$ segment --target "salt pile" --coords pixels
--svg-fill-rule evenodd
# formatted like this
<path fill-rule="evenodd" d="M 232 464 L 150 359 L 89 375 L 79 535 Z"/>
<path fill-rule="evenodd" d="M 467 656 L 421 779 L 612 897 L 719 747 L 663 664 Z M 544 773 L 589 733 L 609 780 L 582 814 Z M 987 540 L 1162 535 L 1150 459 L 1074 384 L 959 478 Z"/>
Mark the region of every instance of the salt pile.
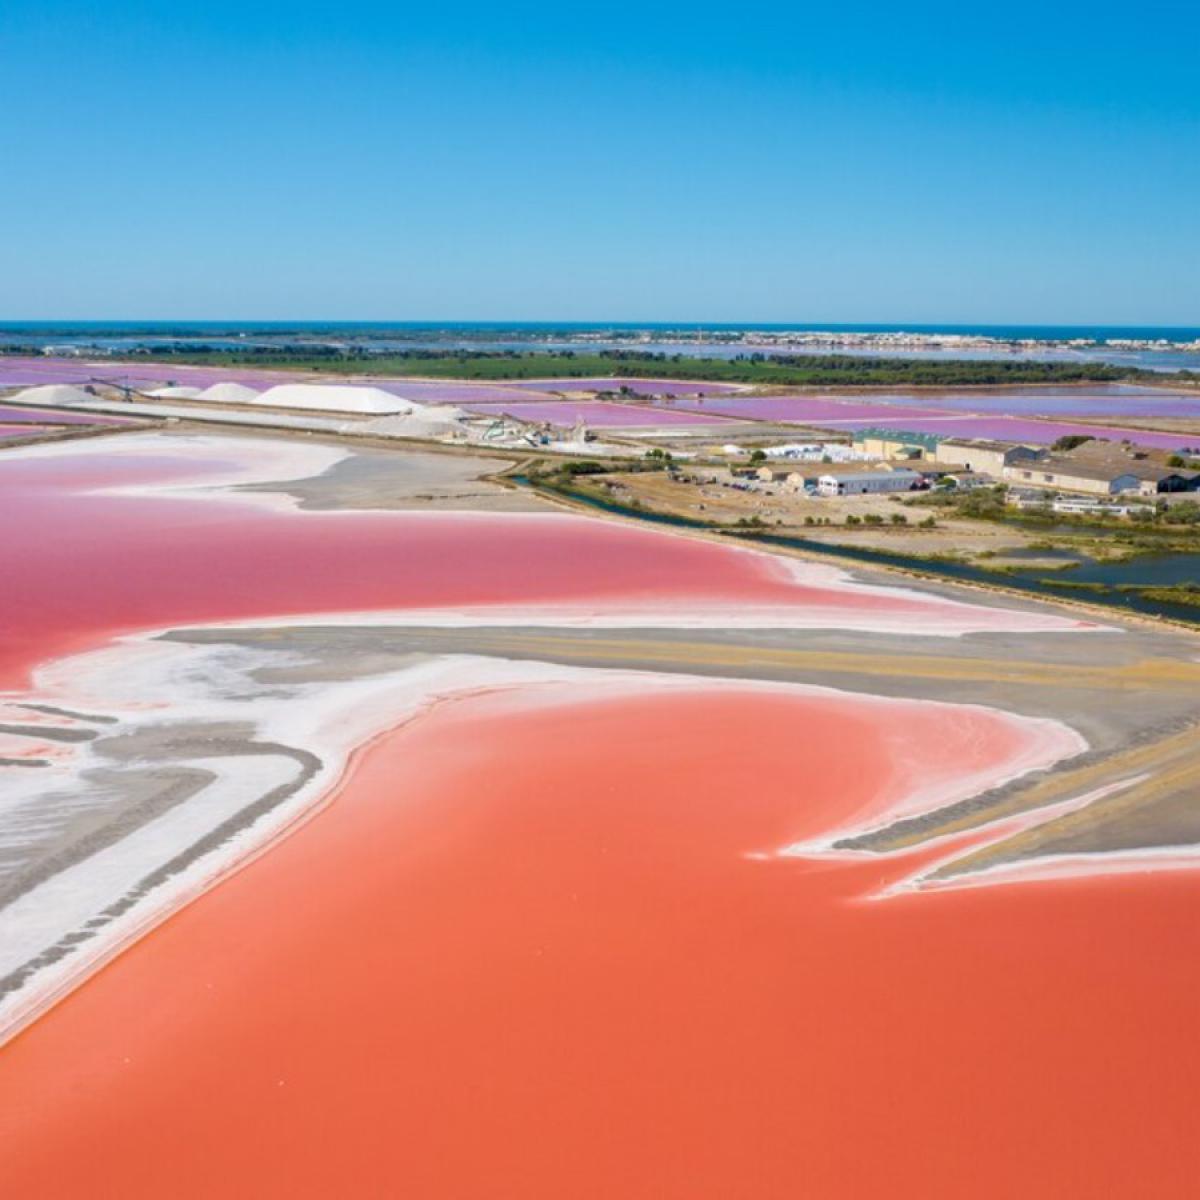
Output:
<path fill-rule="evenodd" d="M 198 398 L 207 401 L 235 404 L 240 403 L 251 403 L 258 400 L 259 394 L 256 390 L 235 382 L 222 382 L 213 385 L 202 391 L 198 392 Z"/>
<path fill-rule="evenodd" d="M 415 407 L 409 413 L 392 415 L 369 421 L 355 424 L 352 428 L 353 432 L 383 436 L 422 438 L 434 438 L 443 437 L 462 429 L 467 414 L 462 410 L 452 406 L 424 405 Z"/>
<path fill-rule="evenodd" d="M 201 395 L 201 389 L 190 386 L 168 386 L 152 390 L 147 395 L 157 398 L 170 398 L 193 399 Z"/>
<path fill-rule="evenodd" d="M 257 397 L 254 403 L 278 407 L 371 415 L 409 414 L 425 408 L 378 388 L 340 385 L 287 384 L 274 386 Z"/>
<path fill-rule="evenodd" d="M 54 405 L 70 406 L 68 405 L 94 403 L 97 398 L 79 388 L 64 384 L 50 384 L 24 389 L 10 399 L 18 403 L 55 406 Z"/>

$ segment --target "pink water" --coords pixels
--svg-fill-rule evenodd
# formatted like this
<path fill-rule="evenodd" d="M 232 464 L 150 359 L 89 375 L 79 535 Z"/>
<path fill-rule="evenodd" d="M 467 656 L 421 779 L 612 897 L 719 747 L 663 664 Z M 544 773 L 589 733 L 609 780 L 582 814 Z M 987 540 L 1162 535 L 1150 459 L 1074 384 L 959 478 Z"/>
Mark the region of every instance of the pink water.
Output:
<path fill-rule="evenodd" d="M 979 437 L 1046 445 L 1068 434 L 1087 434 L 1117 440 L 1125 438 L 1147 446 L 1169 449 L 1200 446 L 1200 434 L 1177 434 L 1147 431 L 1126 427 L 1105 427 L 1009 415 L 967 415 L 938 408 L 935 399 L 914 394 L 909 398 L 923 406 L 917 407 L 884 401 L 839 399 L 816 396 L 717 397 L 705 400 L 683 398 L 666 405 L 668 411 L 688 410 L 731 417 L 806 424 L 843 432 L 872 427 L 937 434 L 948 437 Z M 961 404 L 946 407 L 968 408 L 971 397 L 963 397 Z M 1121 416 L 1119 405 L 1106 413 L 1110 416 Z M 991 397 L 997 404 L 1004 402 Z"/>
<path fill-rule="evenodd" d="M 660 427 L 729 424 L 727 417 L 631 404 L 597 401 L 583 401 L 577 402 L 546 400 L 535 403 L 470 403 L 465 406 L 482 415 L 509 415 L 524 421 L 572 425 L 581 420 L 594 427 Z"/>
<path fill-rule="evenodd" d="M 911 417 L 939 416 L 937 409 L 904 408 L 870 400 L 840 399 L 808 395 L 754 397 L 722 396 L 705 399 L 681 398 L 663 405 L 671 410 L 689 410 L 711 414 L 718 414 L 742 419 L 835 425 L 840 424 L 876 424 L 894 427 Z"/>
<path fill-rule="evenodd" d="M 561 378 L 519 382 L 522 388 L 548 392 L 617 391 L 624 387 L 641 395 L 659 395 L 670 394 L 681 397 L 692 396 L 717 395 L 739 391 L 739 385 L 660 378 L 615 377 Z"/>
<path fill-rule="evenodd" d="M 58 408 L 40 409 L 0 405 L 0 421 L 8 425 L 27 423 L 50 425 L 118 425 L 130 423 L 127 419 L 79 411 L 70 411 Z"/>
<path fill-rule="evenodd" d="M 729 547 L 567 515 L 276 512 L 257 502 L 112 494 L 98 489 L 215 476 L 240 460 L 255 461 L 254 441 L 209 438 L 202 449 L 163 439 L 157 453 L 110 454 L 98 443 L 75 443 L 69 453 L 42 457 L 0 456 L 0 503 L 6 516 L 6 536 L 0 543 L 0 577 L 5 579 L 0 626 L 0 682 L 14 683 L 37 660 L 121 631 L 216 619 L 352 609 L 512 606 L 540 603 L 655 604 L 674 598 L 735 605 L 753 602 L 848 612 L 910 615 L 916 621 L 944 622 L 948 613 L 915 592 L 880 593 L 797 582 L 780 560 Z"/>
<path fill-rule="evenodd" d="M 972 390 L 960 392 L 903 392 L 886 395 L 872 394 L 872 400 L 909 408 L 923 407 L 945 409 L 967 414 L 1050 417 L 1095 416 L 1108 418 L 1133 417 L 1163 417 L 1200 418 L 1200 392 L 1174 392 L 1160 388 L 1114 385 L 1104 386 L 1017 389 L 990 391 Z"/>
<path fill-rule="evenodd" d="M 503 692 L 450 702 L 382 739 L 357 761 L 334 802 L 307 825 L 133 945 L 0 1052 L 0 1155 L 6 1192 L 40 1199 L 242 1196 L 695 1200 L 896 1197 L 1191 1197 L 1200 1167 L 1195 1121 L 1198 879 L 1189 872 L 869 899 L 922 865 L 923 856 L 843 862 L 770 857 L 770 851 L 884 810 L 913 787 L 977 772 L 1001 777 L 1024 752 L 1023 727 L 987 710 L 704 683 L 685 695 L 642 686 L 601 700 L 582 687 L 516 703 Z M 33 661 L 128 630 L 258 614 L 573 600 L 596 607 L 667 599 L 677 612 L 716 599 L 730 613 L 764 600 L 903 614 L 914 626 L 939 617 L 920 596 L 801 585 L 767 560 L 729 547 L 573 517 L 302 513 L 229 498 L 106 494 L 99 489 L 210 477 L 261 453 L 250 440 L 146 440 L 141 455 L 76 444 L 64 454 L 1 458 L 0 675 L 11 685 Z"/>
<path fill-rule="evenodd" d="M 898 416 L 888 424 L 890 428 L 932 433 L 946 437 L 975 437 L 1027 443 L 1033 445 L 1048 445 L 1065 436 L 1079 434 L 1116 441 L 1126 439 L 1144 446 L 1172 450 L 1190 447 L 1200 448 L 1200 433 L 1180 434 L 1146 431 L 1129 427 L 1115 427 L 1013 417 L 912 417 L 903 410 L 897 409 Z M 858 428 L 858 422 L 850 422 L 847 427 Z"/>

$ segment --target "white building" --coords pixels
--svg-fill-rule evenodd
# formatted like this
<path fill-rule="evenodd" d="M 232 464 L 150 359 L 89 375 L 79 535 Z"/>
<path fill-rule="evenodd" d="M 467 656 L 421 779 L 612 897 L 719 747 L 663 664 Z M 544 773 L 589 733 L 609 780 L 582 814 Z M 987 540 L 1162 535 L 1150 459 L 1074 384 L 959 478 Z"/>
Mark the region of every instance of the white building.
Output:
<path fill-rule="evenodd" d="M 908 491 L 913 489 L 921 477 L 918 472 L 904 468 L 887 471 L 834 474 L 826 474 L 819 477 L 817 489 L 821 495 L 831 496 L 886 493 Z"/>

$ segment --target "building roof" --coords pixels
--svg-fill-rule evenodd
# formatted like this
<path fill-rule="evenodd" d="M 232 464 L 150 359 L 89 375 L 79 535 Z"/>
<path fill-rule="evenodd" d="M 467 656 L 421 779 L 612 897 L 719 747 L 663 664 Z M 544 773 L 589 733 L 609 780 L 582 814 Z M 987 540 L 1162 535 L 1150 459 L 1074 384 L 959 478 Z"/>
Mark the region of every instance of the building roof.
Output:
<path fill-rule="evenodd" d="M 1037 463 L 1034 469 L 1064 476 L 1091 479 L 1113 479 L 1126 474 L 1139 480 L 1156 483 L 1173 476 L 1189 479 L 1195 478 L 1198 473 L 1183 469 L 1171 468 L 1145 457 L 1136 457 L 1131 454 L 1117 450 L 1102 454 L 1095 453 L 1046 458 Z"/>
<path fill-rule="evenodd" d="M 941 440 L 941 444 L 954 447 L 1003 453 L 1013 449 L 1034 449 L 1023 443 L 1002 441 L 994 439 L 958 437 L 949 437 Z"/>
<path fill-rule="evenodd" d="M 1139 477 L 1132 467 L 1136 464 L 1128 463 L 1089 463 L 1066 460 L 1046 460 L 1031 462 L 1029 467 L 1034 473 L 1043 475 L 1048 474 L 1056 477 L 1108 481 L 1124 476 Z"/>
<path fill-rule="evenodd" d="M 1196 474 L 1187 468 L 1169 467 L 1166 462 L 1172 451 L 1121 443 L 1115 443 L 1102 439 L 1094 439 L 1060 455 L 1051 455 L 1052 461 L 1078 463 L 1116 468 L 1136 474 L 1140 478 L 1157 480 L 1172 474 L 1182 474 L 1186 477 Z"/>
<path fill-rule="evenodd" d="M 820 479 L 833 479 L 839 482 L 875 481 L 881 478 L 890 479 L 911 477 L 913 479 L 920 478 L 920 472 L 906 468 L 888 470 L 859 472 L 825 472 L 820 475 Z"/>
<path fill-rule="evenodd" d="M 924 432 L 900 430 L 882 427 L 869 427 L 858 430 L 851 439 L 856 442 L 867 439 L 875 439 L 922 447 L 922 448 L 932 450 L 943 440 L 939 435 Z"/>

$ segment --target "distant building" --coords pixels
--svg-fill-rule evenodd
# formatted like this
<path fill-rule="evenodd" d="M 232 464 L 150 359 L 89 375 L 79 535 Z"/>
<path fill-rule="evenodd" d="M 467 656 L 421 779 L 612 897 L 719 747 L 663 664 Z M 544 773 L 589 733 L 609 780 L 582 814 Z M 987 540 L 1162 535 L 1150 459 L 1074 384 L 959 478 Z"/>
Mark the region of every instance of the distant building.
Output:
<path fill-rule="evenodd" d="M 754 473 L 755 477 L 761 482 L 770 483 L 780 483 L 786 481 L 789 476 L 794 473 L 794 467 L 790 465 L 764 465 L 757 468 Z"/>
<path fill-rule="evenodd" d="M 995 483 L 994 477 L 968 470 L 947 472 L 944 477 L 951 480 L 958 489 L 967 490 L 990 486 Z"/>
<path fill-rule="evenodd" d="M 798 471 L 794 465 L 773 465 L 760 467 L 755 471 L 755 476 L 760 482 L 773 483 L 781 486 L 787 490 L 798 491 L 805 491 L 806 479 L 802 472 Z"/>
<path fill-rule="evenodd" d="M 1044 453 L 1029 446 L 988 439 L 946 438 L 939 442 L 934 453 L 934 461 L 940 464 L 963 467 L 973 472 L 989 475 L 997 479 L 1002 478 L 1004 468 L 1021 462 L 1039 460 Z"/>
<path fill-rule="evenodd" d="M 896 469 L 888 471 L 832 474 L 820 475 L 816 489 L 821 495 L 830 496 L 887 493 L 913 490 L 922 478 L 918 472 L 906 469 Z"/>
<path fill-rule="evenodd" d="M 787 460 L 807 462 L 836 462 L 840 463 L 863 460 L 868 456 L 851 446 L 843 443 L 830 442 L 820 443 L 790 443 L 765 448 L 766 455 L 772 460 Z"/>
<path fill-rule="evenodd" d="M 1032 509 L 1036 510 L 1047 509 L 1055 513 L 1067 515 L 1102 516 L 1121 516 L 1125 517 L 1154 513 L 1155 505 L 1143 502 L 1129 501 L 1110 502 L 1098 497 L 1086 496 L 1062 497 L 1050 500 L 1045 492 L 1033 491 L 1023 491 L 1014 489 L 1009 492 L 1008 502 L 1019 509 L 1026 510 Z"/>
<path fill-rule="evenodd" d="M 877 427 L 867 427 L 855 433 L 852 443 L 854 447 L 870 457 L 876 458 L 933 459 L 938 445 L 942 439 L 934 434 Z"/>
<path fill-rule="evenodd" d="M 1079 492 L 1091 495 L 1112 495 L 1130 492 L 1145 496 L 1195 490 L 1200 484 L 1200 473 L 1176 471 L 1156 464 L 1144 457 L 1122 452 L 1115 452 L 1105 457 L 1050 457 L 1037 462 L 1022 462 L 1004 469 L 1004 478 L 1021 487 Z"/>

